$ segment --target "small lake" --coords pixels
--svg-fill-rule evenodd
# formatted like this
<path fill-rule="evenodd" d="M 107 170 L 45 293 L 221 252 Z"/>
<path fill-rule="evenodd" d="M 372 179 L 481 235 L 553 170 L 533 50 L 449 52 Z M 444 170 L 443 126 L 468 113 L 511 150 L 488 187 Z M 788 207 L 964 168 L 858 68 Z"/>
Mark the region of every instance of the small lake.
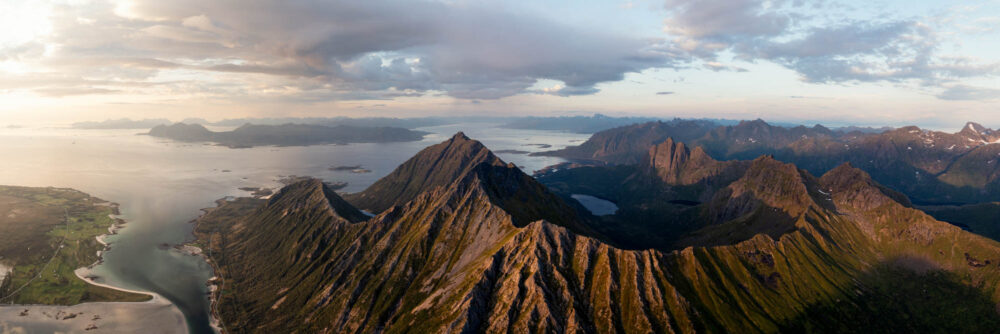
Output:
<path fill-rule="evenodd" d="M 501 129 L 485 122 L 419 128 L 432 134 L 417 142 L 378 144 L 326 145 L 300 147 L 258 147 L 246 149 L 233 149 L 207 144 L 182 143 L 136 134 L 145 130 L 79 130 L 55 127 L 41 128 L 0 129 L 0 185 L 70 187 L 119 204 L 126 227 L 110 239 L 111 249 L 104 253 L 104 263 L 95 267 L 94 273 L 101 276 L 103 282 L 114 286 L 158 293 L 178 307 L 185 316 L 190 333 L 211 333 L 206 282 L 212 275 L 211 267 L 200 257 L 185 255 L 161 244 L 179 244 L 191 239 L 192 221 L 201 213 L 200 209 L 213 206 L 215 200 L 227 196 L 249 196 L 239 187 L 278 187 L 279 175 L 307 175 L 333 182 L 347 182 L 344 192 L 361 191 L 425 147 L 445 140 L 462 130 L 470 137 L 482 141 L 489 149 L 534 152 L 561 148 L 587 139 L 590 135 L 545 131 Z M 520 166 L 528 173 L 563 160 L 551 157 L 533 157 L 517 153 L 502 154 L 498 157 Z M 372 172 L 330 171 L 330 166 L 359 165 Z"/>
<path fill-rule="evenodd" d="M 616 213 L 619 209 L 617 205 L 613 202 L 589 195 L 579 194 L 572 194 L 571 197 L 579 202 L 594 215 L 598 216 L 611 215 Z"/>

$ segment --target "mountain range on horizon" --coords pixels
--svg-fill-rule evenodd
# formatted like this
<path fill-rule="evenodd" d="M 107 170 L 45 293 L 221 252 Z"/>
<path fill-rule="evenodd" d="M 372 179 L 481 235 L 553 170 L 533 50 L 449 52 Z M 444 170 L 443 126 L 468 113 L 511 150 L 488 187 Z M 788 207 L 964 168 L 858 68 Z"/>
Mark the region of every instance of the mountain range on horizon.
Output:
<path fill-rule="evenodd" d="M 314 179 L 287 186 L 267 200 L 245 198 L 222 202 L 199 219 L 195 231 L 218 275 L 215 306 L 227 332 L 402 333 L 450 332 L 471 333 L 530 332 L 637 333 L 660 332 L 995 332 L 1000 326 L 996 311 L 1000 296 L 1000 243 L 935 219 L 914 207 L 905 195 L 883 185 L 852 162 L 841 163 L 819 175 L 767 154 L 749 159 L 716 160 L 708 150 L 670 137 L 646 147 L 633 163 L 555 169 L 535 178 L 498 158 L 481 143 L 459 133 L 444 142 L 425 149 L 361 193 L 340 195 Z M 615 199 L 621 209 L 613 216 L 595 216 L 568 197 L 575 192 Z M 616 138 L 650 138 L 647 134 L 625 134 Z M 620 145 L 621 152 L 638 151 L 637 145 Z"/>
<path fill-rule="evenodd" d="M 707 155 L 720 160 L 747 160 L 762 155 L 770 155 L 779 160 L 792 163 L 817 175 L 822 174 L 845 162 L 865 171 L 880 183 L 904 193 L 918 204 L 963 204 L 1000 201 L 1000 145 L 991 145 L 1000 142 L 1000 132 L 972 122 L 967 123 L 959 132 L 953 133 L 926 130 L 910 126 L 880 132 L 834 131 L 820 125 L 811 127 L 799 126 L 790 128 L 772 125 L 760 119 L 729 126 L 714 126 L 691 121 L 652 122 L 620 127 L 597 133 L 580 145 L 554 151 L 533 153 L 537 155 L 562 157 L 580 164 L 634 165 L 640 162 L 652 146 L 669 138 L 685 143 L 691 147 L 701 147 Z"/>

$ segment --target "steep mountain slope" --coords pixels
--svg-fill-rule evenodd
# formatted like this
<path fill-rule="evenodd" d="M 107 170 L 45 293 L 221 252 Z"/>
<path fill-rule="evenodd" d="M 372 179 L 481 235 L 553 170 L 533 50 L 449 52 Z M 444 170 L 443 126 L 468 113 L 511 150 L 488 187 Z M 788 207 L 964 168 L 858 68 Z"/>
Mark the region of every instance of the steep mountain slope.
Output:
<path fill-rule="evenodd" d="M 926 329 L 903 320 L 919 315 L 943 328 L 971 332 L 995 332 L 1000 326 L 994 309 L 999 298 L 1000 244 L 937 221 L 892 199 L 897 196 L 876 184 L 863 171 L 844 165 L 819 178 L 766 157 L 752 161 L 740 177 L 713 192 L 712 201 L 702 205 L 721 214 L 707 225 L 718 226 L 768 210 L 788 216 L 790 227 L 773 236 L 763 232 L 736 243 L 671 251 L 624 250 L 576 232 L 591 223 L 517 168 L 487 158 L 472 166 L 466 154 L 443 154 L 452 161 L 434 162 L 462 172 L 444 186 L 426 182 L 409 201 L 391 206 L 366 222 L 349 219 L 353 211 L 316 180 L 290 185 L 265 204 L 255 207 L 245 202 L 229 202 L 201 217 L 197 231 L 222 279 L 216 306 L 228 332 L 381 333 L 579 332 L 588 333 L 707 332 L 768 332 L 799 328 L 832 318 L 824 306 L 844 303 L 836 310 L 848 314 L 879 299 L 882 281 L 897 284 L 902 277 L 923 282 L 934 291 L 960 291 L 961 301 L 946 293 L 916 297 L 919 302 L 890 310 L 892 317 L 874 317 L 873 328 Z M 420 162 L 431 152 L 451 152 L 450 147 L 478 147 L 460 135 L 418 156 Z"/>
<path fill-rule="evenodd" d="M 662 182 L 673 185 L 691 185 L 713 177 L 733 178 L 746 168 L 745 163 L 735 162 L 721 162 L 712 158 L 700 147 L 690 149 L 681 142 L 675 142 L 672 137 L 650 148 L 647 156 L 639 166 L 649 173 L 656 176 Z"/>
<path fill-rule="evenodd" d="M 348 195 L 347 199 L 359 207 L 374 212 L 381 212 L 395 205 L 407 203 L 424 191 L 437 187 L 445 186 L 467 174 L 474 168 L 482 164 L 497 166 L 505 166 L 503 162 L 479 142 L 468 138 L 464 133 L 459 132 L 447 141 L 426 148 L 405 162 L 391 173 L 360 193 Z"/>

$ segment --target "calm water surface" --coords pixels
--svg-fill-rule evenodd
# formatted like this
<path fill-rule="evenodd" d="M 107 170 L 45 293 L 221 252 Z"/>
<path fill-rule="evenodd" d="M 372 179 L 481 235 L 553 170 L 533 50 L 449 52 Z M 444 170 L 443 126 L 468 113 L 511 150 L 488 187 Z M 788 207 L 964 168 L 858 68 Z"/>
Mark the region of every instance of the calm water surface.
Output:
<path fill-rule="evenodd" d="M 499 129 L 490 124 L 457 124 L 420 129 L 434 133 L 417 142 L 384 144 L 327 145 L 303 147 L 260 147 L 248 149 L 232 149 L 210 145 L 179 143 L 137 134 L 141 130 L 76 130 L 61 128 L 0 129 L 0 185 L 71 187 L 120 204 L 122 216 L 129 223 L 111 241 L 111 250 L 104 254 L 104 263 L 94 270 L 105 282 L 115 286 L 158 293 L 172 302 L 184 313 L 191 333 L 210 333 L 206 280 L 212 276 L 211 267 L 199 257 L 185 255 L 162 245 L 178 244 L 190 240 L 192 226 L 189 222 L 200 214 L 200 209 L 213 206 L 215 200 L 227 196 L 247 196 L 239 187 L 277 187 L 279 175 L 308 175 L 331 181 L 348 181 L 345 192 L 360 191 L 426 146 L 445 140 L 458 131 L 463 131 L 471 138 L 480 140 L 492 150 L 544 151 L 577 144 L 588 135 L 542 131 Z M 521 154 L 497 154 L 503 159 L 523 167 L 527 173 L 561 161 L 557 158 L 525 156 Z M 359 164 L 373 172 L 368 174 L 328 171 L 330 166 Z M 543 148 L 532 144 L 547 144 L 553 147 Z"/>
<path fill-rule="evenodd" d="M 579 194 L 572 194 L 571 197 L 579 202 L 594 215 L 598 216 L 615 214 L 619 209 L 617 205 L 610 201 L 589 195 Z"/>

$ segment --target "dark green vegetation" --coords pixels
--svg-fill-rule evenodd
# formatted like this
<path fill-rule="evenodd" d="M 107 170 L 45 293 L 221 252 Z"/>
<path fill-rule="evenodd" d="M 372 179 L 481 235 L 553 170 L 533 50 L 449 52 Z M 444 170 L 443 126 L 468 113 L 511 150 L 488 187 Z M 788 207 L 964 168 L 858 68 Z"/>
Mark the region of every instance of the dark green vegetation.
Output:
<path fill-rule="evenodd" d="M 1000 203 L 996 202 L 973 204 L 958 206 L 922 206 L 919 208 L 939 220 L 948 222 L 963 228 L 974 233 L 988 237 L 996 240 L 1000 240 Z"/>
<path fill-rule="evenodd" d="M 1000 330 L 995 309 L 1000 297 L 1000 244 L 913 210 L 900 194 L 879 185 L 861 170 L 843 164 L 820 177 L 769 157 L 733 162 L 718 162 L 702 152 L 672 141 L 646 153 L 643 165 L 581 169 L 592 176 L 582 183 L 563 178 L 566 188 L 590 186 L 584 182 L 599 182 L 610 197 L 630 189 L 634 198 L 618 204 L 636 212 L 666 210 L 684 213 L 650 215 L 632 222 L 680 232 L 663 236 L 669 247 L 629 247 L 631 240 L 607 233 L 605 222 L 568 203 L 517 168 L 501 161 L 480 144 L 461 135 L 426 149 L 367 190 L 345 200 L 314 179 L 289 185 L 270 199 L 225 202 L 199 219 L 197 234 L 217 268 L 221 281 L 217 309 L 230 332 L 349 333 L 353 332 L 418 333 L 582 332 L 587 333 L 716 332 L 754 333 L 796 329 L 806 331 L 912 331 L 994 333 Z M 359 215 L 356 207 L 378 210 L 372 218 Z"/>
<path fill-rule="evenodd" d="M 160 125 L 151 129 L 148 135 L 187 142 L 212 142 L 232 148 L 244 148 L 256 146 L 299 146 L 325 144 L 372 143 L 416 141 L 422 139 L 426 133 L 402 128 L 382 127 L 361 127 L 342 125 L 331 126 L 300 124 L 262 125 L 246 124 L 232 131 L 224 132 L 213 132 L 198 124 L 177 123 L 172 125 Z"/>
<path fill-rule="evenodd" d="M 116 222 L 108 215 L 117 214 L 117 207 L 113 204 L 72 189 L 52 188 L 36 188 L 0 186 L 0 263 L 15 268 L 9 277 L 0 284 L 0 303 L 73 305 L 84 302 L 103 301 L 147 301 L 149 296 L 118 291 L 89 284 L 78 278 L 74 273 L 77 268 L 88 266 L 99 260 L 97 253 L 105 248 L 94 237 L 108 233 L 108 228 Z"/>
<path fill-rule="evenodd" d="M 578 146 L 538 154 L 564 157 L 578 161 L 630 165 L 639 163 L 651 147 L 669 138 L 686 143 L 692 147 L 700 147 L 710 156 L 719 160 L 750 160 L 762 155 L 770 155 L 778 160 L 792 163 L 818 176 L 845 162 L 865 171 L 880 183 L 902 192 L 919 204 L 958 204 L 1000 201 L 1000 145 L 990 144 L 1000 140 L 1000 132 L 970 122 L 957 134 L 926 130 L 911 126 L 878 133 L 855 130 L 850 132 L 834 131 L 818 125 L 813 127 L 796 126 L 790 128 L 772 125 L 760 120 L 742 122 L 732 126 L 707 127 L 693 124 L 649 123 L 617 128 L 594 134 L 588 141 Z"/>
<path fill-rule="evenodd" d="M 801 316 L 788 322 L 782 331 L 800 333 L 810 332 L 815 333 L 991 333 L 1000 327 L 1000 323 L 994 303 L 975 288 L 963 283 L 960 277 L 946 271 L 933 271 L 922 273 L 894 266 L 878 266 L 859 278 L 855 296 L 834 303 L 813 305 L 806 309 Z"/>

